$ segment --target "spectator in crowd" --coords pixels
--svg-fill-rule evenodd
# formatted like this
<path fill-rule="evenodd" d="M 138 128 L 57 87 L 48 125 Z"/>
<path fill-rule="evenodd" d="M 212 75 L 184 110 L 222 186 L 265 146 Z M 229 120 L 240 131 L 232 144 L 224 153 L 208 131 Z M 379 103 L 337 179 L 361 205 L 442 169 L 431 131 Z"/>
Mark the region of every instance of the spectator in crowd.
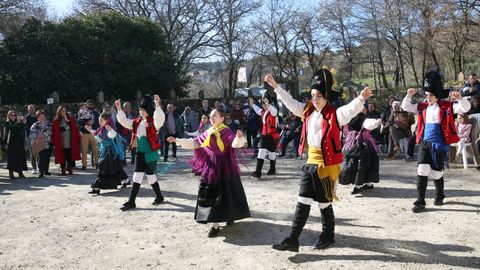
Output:
<path fill-rule="evenodd" d="M 395 100 L 396 102 L 396 98 L 394 96 L 390 96 L 387 100 L 387 105 L 381 115 L 382 124 L 381 127 L 381 132 L 383 135 L 383 139 L 382 139 L 386 144 L 388 148 L 389 127 L 390 125 L 389 123 L 390 115 L 392 111 L 392 105 Z"/>
<path fill-rule="evenodd" d="M 26 138 L 29 138 L 30 129 L 35 122 L 37 122 L 36 112 L 36 108 L 35 105 L 31 104 L 27 106 L 27 114 L 25 118 L 26 120 Z M 30 145 L 31 144 L 27 143 L 27 147 L 30 151 L 30 159 L 32 167 L 32 174 L 34 174 L 38 173 L 37 166 L 37 156 L 33 154 L 31 150 Z"/>
<path fill-rule="evenodd" d="M 75 119 L 71 116 L 68 115 L 65 107 L 59 105 L 52 127 L 52 143 L 55 149 L 55 163 L 60 164 L 62 175 L 66 175 L 66 170 L 71 176 L 73 173 L 73 169 L 76 160 L 80 160 L 80 148 L 79 150 L 80 140 L 79 131 Z"/>
<path fill-rule="evenodd" d="M 465 144 L 471 142 L 471 135 L 472 125 L 469 118 L 467 114 L 461 113 L 459 113 L 457 117 L 458 121 L 456 124 L 457 133 L 459 137 L 460 141 L 457 142 L 457 148 L 456 157 L 458 157 L 462 152 L 466 146 Z"/>
<path fill-rule="evenodd" d="M 245 115 L 242 109 L 242 106 L 240 101 L 235 101 L 233 104 L 232 108 L 233 108 L 230 113 L 232 121 L 233 121 L 237 120 L 241 129 L 243 129 L 245 124 Z"/>
<path fill-rule="evenodd" d="M 389 149 L 387 159 L 389 160 L 393 160 L 400 150 L 399 139 L 407 138 L 411 136 L 411 127 L 415 122 L 415 118 L 413 114 L 401 110 L 401 104 L 398 100 L 392 103 L 392 111 L 388 122 L 389 126 L 389 138 Z"/>
<path fill-rule="evenodd" d="M 226 116 L 225 121 L 225 125 L 227 125 L 235 134 L 240 128 L 240 124 L 238 120 L 233 120 L 230 113 L 227 113 Z"/>
<path fill-rule="evenodd" d="M 260 118 L 255 111 L 251 105 L 250 103 L 249 105 L 249 109 L 246 115 L 246 124 L 245 129 L 246 131 L 247 145 L 249 148 L 253 146 L 252 141 L 252 140 L 256 138 L 259 130 L 261 126 L 261 122 Z"/>
<path fill-rule="evenodd" d="M 25 145 L 25 124 L 26 120 L 21 116 L 17 116 L 16 111 L 10 110 L 7 114 L 7 119 L 4 128 L 3 136 L 2 140 L 5 144 L 7 156 L 7 168 L 9 171 L 9 176 L 11 180 L 15 179 L 14 172 L 18 173 L 18 178 L 25 178 L 23 172 L 28 170 L 26 162 Z"/>
<path fill-rule="evenodd" d="M 471 104 L 471 108 L 468 113 L 469 115 L 474 114 L 480 113 L 480 96 L 472 96 L 470 100 Z"/>
<path fill-rule="evenodd" d="M 281 153 L 278 157 L 284 157 L 286 153 L 287 145 L 293 140 L 294 144 L 294 148 L 295 158 L 298 158 L 298 149 L 299 145 L 302 126 L 302 122 L 300 118 L 295 116 L 293 112 L 289 112 L 289 117 L 286 119 L 285 124 L 282 129 L 282 132 L 280 137 Z"/>
<path fill-rule="evenodd" d="M 170 103 L 167 106 L 167 111 L 165 117 L 165 122 L 163 126 L 164 133 L 166 138 L 170 137 L 179 138 L 182 133 L 180 117 L 176 114 L 174 105 Z M 177 157 L 177 147 L 176 143 L 169 143 L 165 138 L 164 142 L 165 146 L 164 147 L 164 162 L 168 161 L 169 146 L 172 145 L 172 161 L 176 161 Z"/>
<path fill-rule="evenodd" d="M 196 131 L 198 128 L 199 123 L 198 120 L 198 115 L 188 106 L 186 106 L 183 113 L 180 116 L 180 117 L 183 127 L 184 132 L 191 132 L 189 133 Z"/>
<path fill-rule="evenodd" d="M 221 103 L 221 102 L 217 100 L 216 102 L 215 100 L 214 109 L 223 110 L 221 111 L 226 111 L 226 106 Z"/>
<path fill-rule="evenodd" d="M 97 144 L 95 140 L 94 135 L 88 130 L 91 130 L 94 122 L 92 114 L 87 110 L 81 108 L 78 113 L 78 124 L 80 132 L 81 154 L 82 166 L 81 170 L 86 170 L 87 166 L 87 161 L 89 150 L 91 151 L 94 161 L 92 166 L 96 167 L 98 163 L 98 153 Z"/>
<path fill-rule="evenodd" d="M 201 122 L 199 126 L 198 131 L 200 134 L 204 132 L 210 128 L 211 126 L 209 115 L 203 115 L 201 119 Z"/>
<path fill-rule="evenodd" d="M 200 111 L 199 112 L 199 117 L 203 117 L 201 116 L 205 115 L 209 116 L 211 111 L 211 107 L 210 109 L 208 100 L 203 100 L 202 103 L 202 107 Z M 199 119 L 200 121 L 200 118 Z"/>
<path fill-rule="evenodd" d="M 381 119 L 381 113 L 377 110 L 377 106 L 375 102 L 371 101 L 369 101 L 367 107 L 366 118 L 369 119 Z M 371 136 L 375 139 L 377 145 L 378 144 L 383 144 L 383 137 L 380 131 L 380 127 L 378 127 L 370 131 Z"/>
<path fill-rule="evenodd" d="M 467 97 L 480 96 L 480 83 L 477 79 L 477 77 L 476 73 L 471 73 L 469 76 L 468 80 L 464 85 L 462 89 L 461 93 L 463 97 Z"/>
<path fill-rule="evenodd" d="M 117 121 L 117 129 L 125 140 L 125 151 L 127 145 L 130 145 L 130 149 L 131 155 L 131 164 L 133 165 L 135 161 L 137 148 L 135 145 L 131 145 L 130 144 L 132 136 L 132 131 L 129 129 L 124 127 L 120 124 Z M 122 107 L 127 119 L 134 120 L 137 116 L 132 109 L 131 104 L 128 102 L 124 102 Z M 126 164 L 126 154 L 125 156 L 124 154 L 125 158 L 124 164 Z"/>
<path fill-rule="evenodd" d="M 92 115 L 93 121 L 92 129 L 96 130 L 97 129 L 99 128 L 99 112 L 96 111 L 95 105 L 93 101 L 91 100 L 87 100 L 87 106 L 90 113 Z"/>
<path fill-rule="evenodd" d="M 87 115 L 89 115 L 93 120 L 93 116 L 88 108 L 88 104 L 86 103 L 81 103 L 80 108 L 77 114 L 77 118 L 80 119 L 84 116 Z"/>
<path fill-rule="evenodd" d="M 116 127 L 117 123 L 116 116 L 116 112 L 108 102 L 105 102 L 103 106 L 103 113 L 110 114 L 112 118 L 113 122 L 115 125 Z"/>
<path fill-rule="evenodd" d="M 39 178 L 44 177 L 44 175 L 50 175 L 49 171 L 49 167 L 50 159 L 53 147 L 51 142 L 52 128 L 50 123 L 46 119 L 45 112 L 42 110 L 37 110 L 36 115 L 38 121 L 33 124 L 30 130 L 30 137 L 32 148 L 32 152 L 36 153 L 39 158 L 38 162 L 39 174 Z"/>

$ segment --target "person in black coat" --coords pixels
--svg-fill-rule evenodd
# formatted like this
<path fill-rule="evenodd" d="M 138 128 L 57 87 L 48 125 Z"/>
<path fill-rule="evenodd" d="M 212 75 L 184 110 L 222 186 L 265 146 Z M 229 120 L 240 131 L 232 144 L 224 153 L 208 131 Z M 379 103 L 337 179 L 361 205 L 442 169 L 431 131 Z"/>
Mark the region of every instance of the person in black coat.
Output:
<path fill-rule="evenodd" d="M 15 179 L 13 172 L 17 172 L 20 178 L 25 178 L 23 172 L 28 170 L 26 161 L 25 146 L 25 119 L 22 117 L 17 117 L 17 113 L 13 110 L 10 110 L 7 114 L 7 120 L 4 126 L 3 141 L 7 149 L 7 168 L 9 171 L 9 176 L 11 180 Z"/>

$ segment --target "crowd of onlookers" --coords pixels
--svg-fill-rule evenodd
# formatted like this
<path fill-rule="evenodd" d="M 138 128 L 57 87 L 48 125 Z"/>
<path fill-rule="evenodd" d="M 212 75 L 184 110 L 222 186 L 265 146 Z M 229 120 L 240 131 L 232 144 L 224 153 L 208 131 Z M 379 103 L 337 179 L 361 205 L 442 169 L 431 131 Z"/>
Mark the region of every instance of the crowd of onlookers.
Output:
<path fill-rule="evenodd" d="M 26 115 L 22 116 L 17 112 L 12 110 L 7 113 L 6 121 L 1 127 L 1 151 L 7 158 L 7 167 L 11 179 L 15 178 L 14 173 L 18 173 L 18 177 L 25 177 L 23 171 L 27 170 L 26 160 L 30 159 L 32 172 L 41 176 L 50 175 L 49 166 L 52 152 L 55 156 L 55 163 L 60 164 L 61 175 L 71 174 L 76 166 L 75 161 L 82 160 L 80 169 L 85 170 L 89 164 L 96 168 L 98 161 L 98 152 L 94 135 L 88 130 L 96 130 L 99 126 L 99 116 L 101 112 L 111 114 L 117 130 L 125 140 L 126 148 L 130 153 L 132 165 L 135 159 L 136 149 L 128 146 L 132 135 L 131 130 L 126 129 L 116 122 L 116 112 L 109 103 L 104 103 L 101 109 L 97 109 L 94 102 L 89 100 L 81 104 L 78 112 L 68 112 L 64 106 L 57 107 L 54 119 L 47 119 L 45 111 L 36 109 L 34 105 L 28 105 Z M 258 144 L 262 121 L 251 105 L 247 97 L 228 101 L 218 100 L 212 105 L 205 99 L 195 108 L 172 103 L 164 104 L 165 122 L 162 128 L 158 131 L 162 146 L 160 151 L 164 161 L 175 161 L 177 157 L 177 148 L 175 143 L 169 143 L 165 138 L 172 137 L 194 137 L 202 133 L 210 127 L 209 114 L 214 108 L 221 109 L 226 112 L 225 122 L 233 131 L 242 130 L 247 138 L 247 147 L 255 150 Z M 413 114 L 405 112 L 401 109 L 401 101 L 394 96 L 390 96 L 384 109 L 380 111 L 375 102 L 369 100 L 364 112 L 367 118 L 381 119 L 382 126 L 370 132 L 388 160 L 395 159 L 400 152 L 405 152 L 405 161 L 414 160 L 416 123 L 416 118 Z M 457 128 L 461 141 L 456 145 L 457 149 L 451 157 L 454 161 L 465 147 L 473 143 L 475 147 L 480 147 L 478 139 L 472 136 L 478 134 L 480 114 L 480 84 L 473 72 L 461 90 L 462 96 L 470 98 L 472 109 L 466 114 L 458 114 Z M 279 114 L 280 143 L 278 147 L 279 157 L 287 156 L 287 146 L 293 141 L 293 157 L 298 158 L 297 149 L 299 145 L 302 126 L 302 120 L 291 113 Z M 135 119 L 139 114 L 130 102 L 124 102 L 123 109 L 128 119 Z M 473 126 L 470 118 L 476 119 Z M 424 99 L 419 96 L 419 101 Z"/>

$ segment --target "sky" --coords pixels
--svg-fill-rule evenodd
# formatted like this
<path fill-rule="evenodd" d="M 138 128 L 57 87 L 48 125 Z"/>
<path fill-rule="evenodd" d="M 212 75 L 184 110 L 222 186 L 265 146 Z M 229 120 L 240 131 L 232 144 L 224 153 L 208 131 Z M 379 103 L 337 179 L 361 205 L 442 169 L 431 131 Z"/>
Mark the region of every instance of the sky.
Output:
<path fill-rule="evenodd" d="M 49 14 L 54 15 L 52 16 L 64 17 L 68 15 L 73 11 L 73 5 L 75 0 L 44 0 L 47 5 Z"/>

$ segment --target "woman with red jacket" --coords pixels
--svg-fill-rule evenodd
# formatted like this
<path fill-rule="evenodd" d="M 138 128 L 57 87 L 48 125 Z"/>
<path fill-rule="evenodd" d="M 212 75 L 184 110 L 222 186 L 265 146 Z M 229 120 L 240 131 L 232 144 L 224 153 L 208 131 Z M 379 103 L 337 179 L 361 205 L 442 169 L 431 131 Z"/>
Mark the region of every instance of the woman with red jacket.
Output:
<path fill-rule="evenodd" d="M 56 116 L 53 121 L 52 126 L 52 143 L 55 149 L 55 163 L 60 164 L 62 175 L 66 175 L 66 170 L 71 175 L 73 172 L 73 168 L 75 165 L 75 161 L 81 159 L 79 146 L 80 138 L 78 129 L 75 118 L 68 116 L 66 108 L 60 105 L 57 110 Z"/>

